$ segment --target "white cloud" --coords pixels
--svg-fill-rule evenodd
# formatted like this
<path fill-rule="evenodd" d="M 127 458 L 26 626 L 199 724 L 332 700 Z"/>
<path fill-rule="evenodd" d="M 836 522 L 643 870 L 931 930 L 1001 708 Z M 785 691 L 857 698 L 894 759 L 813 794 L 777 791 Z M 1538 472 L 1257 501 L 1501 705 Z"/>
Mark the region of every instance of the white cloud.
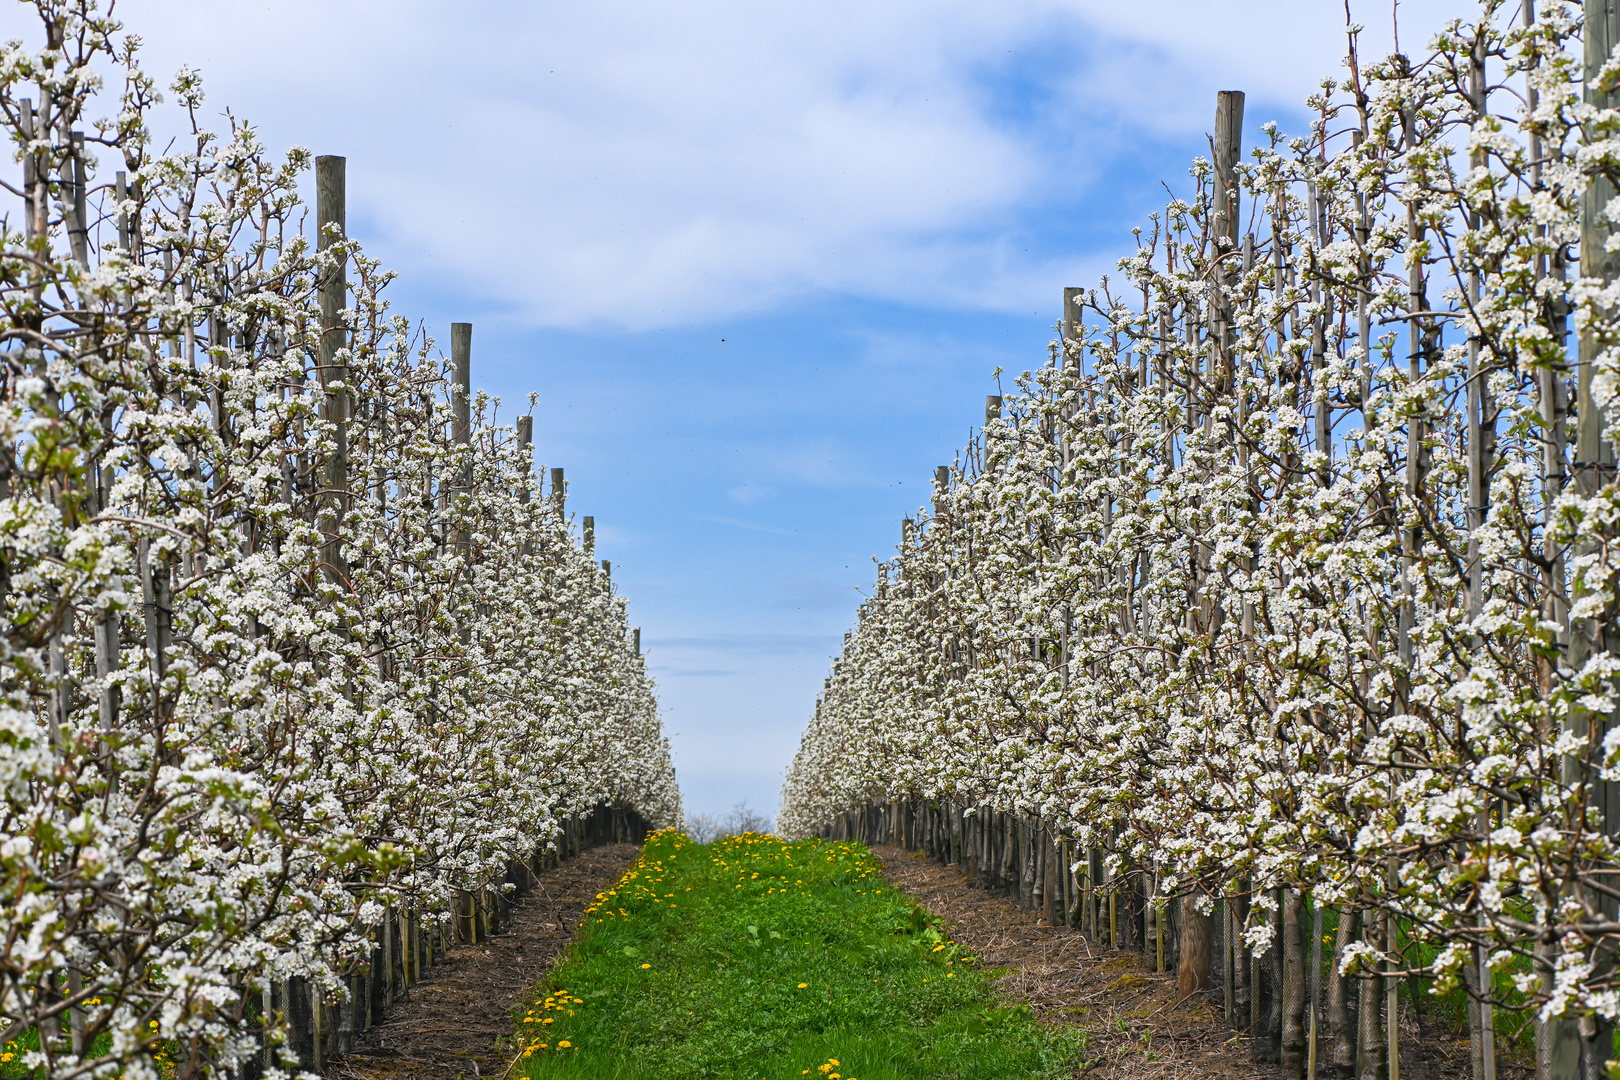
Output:
<path fill-rule="evenodd" d="M 1043 199 L 1067 195 L 1065 213 L 1086 214 L 1110 160 L 1140 138 L 1187 138 L 1190 157 L 1211 111 L 1212 90 L 1232 84 L 1252 91 L 1251 118 L 1296 104 L 1323 74 L 1336 74 L 1343 49 L 1342 9 L 1333 2 L 1022 0 L 992 4 L 955 0 L 764 5 L 737 0 L 681 3 L 446 3 L 441 0 L 125 0 L 118 13 L 148 40 L 148 65 L 165 74 L 184 61 L 202 68 L 212 101 L 260 122 L 272 146 L 296 142 L 349 156 L 351 228 L 396 267 L 445 282 L 445 290 L 546 325 L 651 328 L 769 309 L 818 292 L 846 293 L 931 306 L 1015 310 L 1096 266 L 1096 257 L 1054 258 L 1015 241 Z M 1074 43 L 1058 66 L 1034 74 L 1049 90 L 1037 116 L 1011 123 L 998 109 L 1029 74 L 1021 58 L 1050 40 Z M 1428 0 L 1402 5 L 1414 46 L 1444 7 Z M 1388 39 L 1386 9 L 1364 13 L 1371 52 Z"/>

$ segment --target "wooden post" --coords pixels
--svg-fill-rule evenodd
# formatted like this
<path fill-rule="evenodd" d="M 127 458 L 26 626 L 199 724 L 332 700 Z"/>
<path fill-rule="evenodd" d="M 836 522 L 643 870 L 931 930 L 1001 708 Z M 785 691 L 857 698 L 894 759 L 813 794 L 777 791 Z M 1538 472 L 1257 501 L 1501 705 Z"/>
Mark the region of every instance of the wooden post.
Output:
<path fill-rule="evenodd" d="M 1241 189 L 1236 177 L 1236 165 L 1242 159 L 1241 140 L 1245 95 L 1242 91 L 1218 91 L 1213 145 L 1214 155 L 1214 177 L 1213 232 L 1218 242 L 1225 241 L 1224 247 L 1230 250 L 1237 246 L 1239 235 L 1239 212 Z"/>
<path fill-rule="evenodd" d="M 153 717 L 161 717 L 161 685 L 166 672 L 167 651 L 171 644 L 172 630 L 172 606 L 168 564 L 166 560 L 154 560 L 151 556 L 149 542 L 143 538 L 137 545 L 137 564 L 142 578 L 147 644 L 151 654 L 151 668 L 153 683 Z"/>
<path fill-rule="evenodd" d="M 1063 291 L 1062 336 L 1065 342 L 1080 342 L 1083 330 L 1083 313 L 1080 306 L 1084 298 L 1085 290 L 1077 287 L 1065 287 Z"/>
<path fill-rule="evenodd" d="M 72 131 L 69 137 L 70 155 L 62 164 L 62 175 L 67 214 L 66 228 L 74 261 L 88 268 L 88 233 L 86 200 L 85 139 L 82 131 Z"/>
<path fill-rule="evenodd" d="M 564 512 L 566 493 L 566 486 L 563 467 L 552 467 L 551 472 L 551 498 L 560 517 Z"/>
<path fill-rule="evenodd" d="M 516 424 L 516 436 L 521 449 L 532 452 L 533 417 L 529 416 L 518 417 Z M 528 502 L 528 494 L 526 490 L 522 495 L 522 501 Z"/>
<path fill-rule="evenodd" d="M 23 186 L 25 205 L 25 236 L 31 241 L 38 231 L 36 220 L 39 213 L 37 154 L 30 150 L 23 154 Z M 25 140 L 32 141 L 35 136 L 35 111 L 31 99 L 18 99 L 18 113 L 21 132 Z"/>
<path fill-rule="evenodd" d="M 110 737 L 118 728 L 121 703 L 121 688 L 110 679 L 121 666 L 120 630 L 121 614 L 116 610 L 104 609 L 97 612 L 93 626 L 95 669 L 101 685 L 98 702 L 100 723 L 103 736 L 103 752 L 107 754 L 105 766 L 109 784 L 116 787 L 117 779 L 110 751 Z"/>
<path fill-rule="evenodd" d="M 1323 288 L 1319 273 L 1313 271 L 1309 284 L 1312 303 L 1321 306 L 1322 312 L 1312 318 L 1310 327 L 1312 355 L 1310 394 L 1313 420 L 1313 450 L 1323 457 L 1317 473 L 1318 485 L 1325 489 L 1332 484 L 1332 422 L 1333 408 L 1324 385 L 1327 371 L 1327 328 L 1331 321 L 1333 300 L 1331 292 Z M 1331 242 L 1326 215 L 1321 203 L 1317 187 L 1313 181 L 1308 188 L 1309 200 L 1310 228 L 1319 250 Z M 1311 262 L 1314 270 L 1316 263 L 1314 254 Z"/>
<path fill-rule="evenodd" d="M 604 577 L 610 579 L 611 577 L 611 564 L 609 560 L 601 560 L 601 566 Z"/>
<path fill-rule="evenodd" d="M 1391 958 L 1388 969 L 1391 973 L 1386 975 L 1385 1006 L 1385 1027 L 1388 1052 L 1387 1069 L 1389 1080 L 1399 1080 L 1400 1073 L 1399 1024 L 1399 996 L 1400 978 L 1393 973 L 1399 969 L 1399 925 L 1394 913 L 1387 913 L 1383 916 L 1386 924 L 1385 933 L 1387 953 Z"/>
<path fill-rule="evenodd" d="M 526 505 L 531 500 L 527 484 L 528 473 L 532 471 L 532 448 L 533 416 L 518 417 L 516 425 L 516 436 L 525 460 L 525 483 L 520 495 L 520 501 Z M 526 538 L 522 543 L 521 551 L 524 556 L 532 555 L 533 547 L 532 540 Z"/>
<path fill-rule="evenodd" d="M 582 520 L 582 544 L 584 552 L 587 556 L 593 555 L 595 547 L 595 525 L 594 516 L 584 516 Z"/>
<path fill-rule="evenodd" d="M 131 240 L 130 217 L 122 207 L 122 203 L 129 197 L 126 171 L 116 171 L 114 185 L 115 197 L 120 205 L 116 218 L 119 247 L 126 253 L 130 252 Z"/>
<path fill-rule="evenodd" d="M 346 363 L 340 355 L 347 342 L 340 315 L 346 301 L 346 256 L 341 253 L 324 273 L 318 285 L 320 316 L 317 375 L 326 391 L 325 406 L 327 420 L 334 425 L 335 445 L 329 468 L 319 528 L 324 537 L 323 558 L 329 577 L 341 583 L 345 577 L 337 534 L 348 505 L 348 390 L 333 384 L 346 384 L 347 374 Z M 316 158 L 317 229 L 316 252 L 324 252 L 346 239 L 346 158 L 327 155 Z"/>
<path fill-rule="evenodd" d="M 1229 284 L 1235 278 L 1233 257 L 1238 254 L 1241 199 L 1241 187 L 1236 168 L 1242 157 L 1242 125 L 1245 97 L 1242 91 L 1218 91 L 1212 146 L 1214 184 L 1211 231 L 1220 265 L 1213 276 L 1214 302 L 1209 325 L 1209 367 L 1211 398 L 1224 383 L 1235 381 L 1233 374 L 1234 319 L 1227 293 Z M 1209 420 L 1210 412 L 1205 410 L 1205 421 Z"/>
<path fill-rule="evenodd" d="M 457 445 L 469 445 L 471 432 L 470 409 L 470 358 L 472 323 L 451 323 L 452 396 L 453 440 Z M 463 485 L 470 485 L 470 464 L 464 471 Z"/>
<path fill-rule="evenodd" d="M 457 447 L 470 448 L 471 440 L 470 395 L 470 358 L 472 327 L 471 323 L 451 323 L 452 399 L 452 440 Z M 470 455 L 460 468 L 459 493 L 470 505 L 473 481 L 473 466 Z M 458 531 L 457 548 L 463 559 L 471 559 L 471 529 L 465 526 Z M 469 504 L 463 512 L 472 513 Z"/>

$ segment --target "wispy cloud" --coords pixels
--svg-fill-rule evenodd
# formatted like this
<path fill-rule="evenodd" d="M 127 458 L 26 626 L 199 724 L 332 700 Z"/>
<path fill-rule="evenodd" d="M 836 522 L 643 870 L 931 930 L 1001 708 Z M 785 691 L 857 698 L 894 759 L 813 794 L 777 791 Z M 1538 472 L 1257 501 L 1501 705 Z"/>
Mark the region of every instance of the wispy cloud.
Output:
<path fill-rule="evenodd" d="M 1083 213 L 1114 158 L 1138 152 L 1145 138 L 1195 139 L 1209 123 L 1211 89 L 1226 83 L 1253 91 L 1252 119 L 1298 107 L 1319 76 L 1337 73 L 1344 40 L 1338 5 L 1281 0 L 1169 0 L 1119 5 L 1111 0 L 904 0 L 783 5 L 717 0 L 671 5 L 645 0 L 566 5 L 491 0 L 470 20 L 463 6 L 424 0 L 288 0 L 265 7 L 205 0 L 126 0 L 118 13 L 148 37 L 147 61 L 164 82 L 181 61 L 200 66 L 217 102 L 261 123 L 272 146 L 298 143 L 350 156 L 350 221 L 398 266 L 456 278 L 463 294 L 540 326 L 656 328 L 775 308 L 812 294 L 851 294 L 929 307 L 1019 311 L 1086 267 L 1084 252 L 1061 258 L 1028 241 L 1055 217 Z M 1457 2 L 1408 0 L 1400 7 L 1413 48 Z M 1389 41 L 1387 6 L 1357 5 L 1371 53 Z"/>

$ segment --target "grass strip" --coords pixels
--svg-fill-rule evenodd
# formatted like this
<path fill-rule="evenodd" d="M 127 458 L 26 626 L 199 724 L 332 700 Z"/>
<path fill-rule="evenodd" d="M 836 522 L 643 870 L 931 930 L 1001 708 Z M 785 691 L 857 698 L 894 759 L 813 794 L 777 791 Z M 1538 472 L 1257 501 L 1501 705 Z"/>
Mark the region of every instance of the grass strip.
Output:
<path fill-rule="evenodd" d="M 862 845 L 819 841 L 787 842 L 761 834 L 746 834 L 705 846 L 669 829 L 650 838 L 638 862 L 591 906 L 572 955 L 545 983 L 519 1023 L 522 1052 L 511 1075 L 631 1080 L 683 1077 L 752 1080 L 884 1080 L 1054 1077 L 1079 1063 L 1085 1035 L 1039 1028 L 1027 1007 L 1002 1007 L 986 973 L 943 933 L 938 921 L 884 882 L 877 859 Z"/>

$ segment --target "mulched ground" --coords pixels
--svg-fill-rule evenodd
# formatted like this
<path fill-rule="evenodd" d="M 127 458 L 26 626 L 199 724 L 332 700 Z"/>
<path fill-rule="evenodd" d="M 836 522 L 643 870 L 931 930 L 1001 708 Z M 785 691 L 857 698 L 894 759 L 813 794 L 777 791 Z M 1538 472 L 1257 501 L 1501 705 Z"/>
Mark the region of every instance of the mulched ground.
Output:
<path fill-rule="evenodd" d="M 1226 1027 L 1219 1002 L 1200 996 L 1177 1006 L 1174 973 L 1157 974 L 1142 953 L 1106 949 L 1067 928 L 1049 926 L 1008 899 L 967 885 L 967 877 L 957 865 L 945 866 L 899 847 L 876 847 L 888 881 L 944 920 L 952 937 L 972 949 L 984 967 L 1005 969 L 997 984 L 1010 1001 L 1030 1004 L 1040 1022 L 1081 1026 L 1089 1035 L 1085 1077 L 1113 1080 L 1275 1080 L 1281 1070 L 1254 1057 L 1252 1045 Z M 1452 1080 L 1469 1075 L 1468 1039 L 1417 1025 L 1409 1015 L 1402 1018 L 1401 1073 L 1403 1080 Z M 1504 1080 L 1534 1075 L 1527 1063 L 1505 1055 L 1498 1068 Z"/>
<path fill-rule="evenodd" d="M 588 903 L 617 880 L 640 852 L 636 845 L 622 844 L 594 848 L 541 875 L 534 890 L 515 905 L 510 929 L 487 943 L 456 948 L 392 1009 L 388 1021 L 364 1034 L 356 1054 L 330 1063 L 325 1075 L 336 1080 L 447 1080 L 501 1077 L 512 1057 L 504 1047 L 516 1028 L 512 1009 L 528 1003 L 529 989 L 551 969 L 570 944 Z"/>

